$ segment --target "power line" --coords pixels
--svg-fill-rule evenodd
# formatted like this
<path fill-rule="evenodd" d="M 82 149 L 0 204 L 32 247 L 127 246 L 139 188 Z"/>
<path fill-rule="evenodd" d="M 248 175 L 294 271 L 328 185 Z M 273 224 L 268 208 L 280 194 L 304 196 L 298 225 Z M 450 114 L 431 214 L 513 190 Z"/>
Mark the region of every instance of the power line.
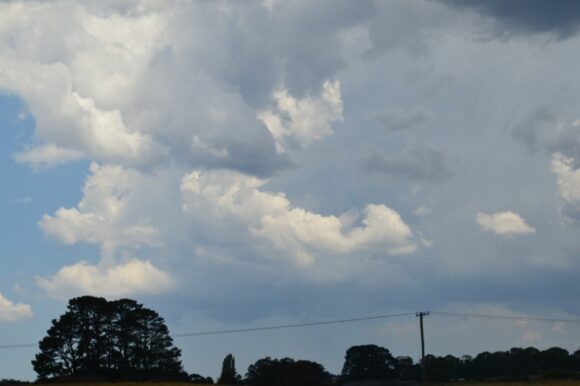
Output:
<path fill-rule="evenodd" d="M 376 320 L 416 315 L 415 311 L 406 313 L 390 314 L 344 319 L 292 324 L 272 325 L 248 328 L 217 330 L 172 334 L 173 338 L 204 336 L 264 331 L 308 327 L 347 323 Z M 454 317 L 493 319 L 546 322 L 556 322 L 580 324 L 580 319 L 550 318 L 527 316 L 488 314 L 462 313 L 458 312 L 436 311 L 431 311 L 431 315 Z M 0 344 L 0 350 L 38 347 L 37 343 L 23 343 L 21 344 Z"/>
<path fill-rule="evenodd" d="M 453 316 L 471 318 L 497 319 L 512 320 L 527 321 L 550 322 L 573 323 L 580 324 L 580 319 L 572 319 L 550 318 L 540 317 L 526 316 L 508 315 L 486 314 L 461 313 L 457 312 L 435 311 L 431 311 L 431 314 L 435 315 L 444 316 Z"/>
<path fill-rule="evenodd" d="M 247 328 L 223 330 L 219 330 L 174 334 L 171 336 L 175 338 L 184 337 L 201 336 L 251 332 L 257 332 L 262 331 L 284 329 L 305 327 L 326 325 L 346 323 L 374 320 L 415 315 L 414 311 L 409 313 L 391 314 L 385 315 L 371 316 L 355 318 L 336 320 L 313 322 L 294 324 L 276 325 Z"/>
<path fill-rule="evenodd" d="M 293 324 L 275 325 L 248 328 L 217 330 L 172 334 L 171 336 L 174 338 L 190 337 L 215 335 L 263 331 L 285 329 L 306 327 L 326 325 L 376 320 L 414 315 L 416 313 L 411 312 L 407 313 L 391 314 L 383 315 L 369 316 L 354 318 L 334 320 Z M 0 349 L 7 349 L 24 348 L 37 347 L 37 344 L 24 343 L 26 344 L 12 344 L 0 345 Z"/>

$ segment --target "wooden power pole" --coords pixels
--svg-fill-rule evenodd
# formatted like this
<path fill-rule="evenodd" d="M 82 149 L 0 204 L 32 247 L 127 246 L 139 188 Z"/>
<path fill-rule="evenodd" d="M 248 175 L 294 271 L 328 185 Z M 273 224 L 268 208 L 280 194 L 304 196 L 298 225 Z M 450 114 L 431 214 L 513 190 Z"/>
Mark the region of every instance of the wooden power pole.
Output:
<path fill-rule="evenodd" d="M 422 312 L 418 312 L 415 316 L 419 317 L 420 323 L 421 345 L 421 360 L 422 380 L 423 384 L 426 384 L 427 380 L 426 372 L 425 349 L 424 333 L 423 322 L 423 317 L 429 315 L 429 311 L 426 311 Z"/>

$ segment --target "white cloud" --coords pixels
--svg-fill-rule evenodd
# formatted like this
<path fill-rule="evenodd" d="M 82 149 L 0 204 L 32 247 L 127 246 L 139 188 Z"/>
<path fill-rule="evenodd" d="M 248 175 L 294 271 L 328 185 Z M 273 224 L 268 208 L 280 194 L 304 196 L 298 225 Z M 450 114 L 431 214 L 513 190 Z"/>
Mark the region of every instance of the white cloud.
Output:
<path fill-rule="evenodd" d="M 49 167 L 65 163 L 82 159 L 84 157 L 83 153 L 77 150 L 68 149 L 59 147 L 53 144 L 46 144 L 15 154 L 14 156 L 14 160 L 19 163 L 27 163 L 35 167 Z"/>
<path fill-rule="evenodd" d="M 49 296 L 66 299 L 81 294 L 116 297 L 140 294 L 160 294 L 172 289 L 174 285 L 169 275 L 155 267 L 148 261 L 131 260 L 125 263 L 109 267 L 96 266 L 83 262 L 64 267 L 50 278 L 37 278 L 37 283 Z"/>
<path fill-rule="evenodd" d="M 574 168 L 574 159 L 558 154 L 554 154 L 552 161 L 552 170 L 557 175 L 558 191 L 563 203 L 563 213 L 566 218 L 573 221 L 578 219 L 580 215 L 580 168 Z"/>
<path fill-rule="evenodd" d="M 286 89 L 281 88 L 274 92 L 273 96 L 277 103 L 277 111 L 264 111 L 258 115 L 276 140 L 276 145 L 279 152 L 284 152 L 295 146 L 303 147 L 334 133 L 331 122 L 342 121 L 343 108 L 339 81 L 327 81 L 322 86 L 321 95 L 316 98 L 308 96 L 298 100 L 291 96 Z"/>
<path fill-rule="evenodd" d="M 51 278 L 38 278 L 37 282 L 50 296 L 63 297 L 77 295 L 87 292 L 92 294 L 113 295 L 160 293 L 172 288 L 170 275 L 156 267 L 149 261 L 143 261 L 135 256 L 145 255 L 160 260 L 154 251 L 161 246 L 165 240 L 158 224 L 167 225 L 173 215 L 172 211 L 164 208 L 163 203 L 179 207 L 179 203 L 168 199 L 165 195 L 171 186 L 165 182 L 172 180 L 165 174 L 149 174 L 112 165 L 99 165 L 94 162 L 91 166 L 91 175 L 87 178 L 83 190 L 83 197 L 76 208 L 59 208 L 54 215 L 44 215 L 40 223 L 43 232 L 70 246 L 82 242 L 98 245 L 101 251 L 99 265 L 92 265 L 82 262 L 63 268 Z"/>
<path fill-rule="evenodd" d="M 196 171 L 183 178 L 182 188 L 185 211 L 194 215 L 199 212 L 210 211 L 215 219 L 227 219 L 231 216 L 241 223 L 252 236 L 266 240 L 282 254 L 289 254 L 297 264 L 308 266 L 314 264 L 318 256 L 326 256 L 330 254 L 347 254 L 367 249 L 377 250 L 389 254 L 406 254 L 414 252 L 417 248 L 411 229 L 394 210 L 384 205 L 368 204 L 362 213 L 347 213 L 340 216 L 318 214 L 292 205 L 283 193 L 275 193 L 259 190 L 267 181 L 228 171 L 218 171 L 204 172 Z M 360 218 L 361 223 L 358 227 L 352 225 Z"/>
<path fill-rule="evenodd" d="M 60 3 L 48 4 L 1 4 L 0 21 L 6 28 L 0 30 L 0 38 L 8 33 L 11 44 L 0 44 L 0 50 L 3 54 L 0 63 L 0 87 L 23 98 L 36 121 L 36 135 L 50 145 L 16 157 L 24 162 L 55 164 L 78 158 L 82 155 L 93 160 L 112 162 L 129 166 L 146 167 L 165 161 L 169 156 L 161 138 L 155 138 L 141 122 L 143 112 L 149 116 L 159 110 L 150 108 L 148 104 L 162 106 L 163 95 L 155 93 L 145 97 L 149 84 L 143 79 L 154 79 L 155 75 L 147 72 L 156 70 L 149 67 L 153 56 L 166 46 L 160 32 L 168 33 L 161 10 L 133 17 L 117 14 L 101 17 L 98 12 L 78 5 Z M 66 26 L 54 21 L 65 16 L 69 22 Z M 53 14 L 61 17 L 49 18 Z M 181 109 L 186 105 L 173 107 Z"/>
<path fill-rule="evenodd" d="M 517 214 L 511 211 L 507 211 L 505 212 L 496 213 L 490 215 L 482 212 L 478 212 L 476 218 L 477 223 L 485 230 L 492 232 L 500 236 L 511 236 L 532 234 L 535 233 L 535 229 L 531 227 Z"/>
<path fill-rule="evenodd" d="M 76 207 L 59 209 L 52 215 L 44 215 L 39 225 L 45 233 L 68 245 L 84 242 L 101 246 L 100 264 L 92 265 L 83 262 L 64 268 L 51 278 L 38 278 L 38 284 L 52 296 L 78 294 L 85 290 L 100 293 L 107 292 L 97 284 L 103 281 L 113 294 L 128 291 L 150 293 L 136 280 L 125 288 L 115 283 L 123 275 L 158 275 L 152 267 L 125 263 L 130 260 L 154 259 L 168 269 L 160 272 L 172 278 L 180 276 L 179 258 L 185 250 L 190 265 L 204 261 L 212 265 L 227 262 L 234 265 L 247 261 L 272 268 L 287 266 L 302 272 L 313 281 L 332 279 L 343 280 L 351 275 L 363 274 L 368 269 L 367 256 L 405 255 L 414 252 L 419 245 L 411 229 L 397 212 L 383 204 L 369 204 L 361 211 L 350 211 L 339 216 L 319 214 L 293 205 L 283 193 L 275 193 L 262 190 L 266 180 L 227 170 L 197 171 L 182 176 L 172 169 L 160 169 L 154 174 L 115 166 L 93 164 L 83 189 L 83 197 Z M 160 285 L 159 292 L 170 289 L 167 285 Z"/>
<path fill-rule="evenodd" d="M 0 321 L 14 321 L 19 320 L 24 318 L 28 318 L 32 316 L 32 310 L 30 306 L 26 304 L 19 303 L 15 303 L 7 299 L 0 293 Z"/>
<path fill-rule="evenodd" d="M 92 97 L 83 97 L 71 86 L 75 82 L 70 68 L 60 63 L 56 64 L 20 63 L 16 61 L 0 62 L 0 68 L 4 69 L 0 74 L 0 85 L 25 99 L 37 123 L 37 134 L 49 144 L 15 156 L 18 161 L 50 166 L 56 164 L 78 159 L 84 156 L 93 159 L 119 162 L 135 166 L 149 165 L 165 158 L 165 150 L 148 135 L 127 127 L 119 109 L 101 109 Z"/>
<path fill-rule="evenodd" d="M 154 246 L 160 242 L 157 228 L 153 224 L 153 219 L 149 217 L 149 213 L 140 214 L 132 212 L 131 201 L 139 199 L 140 191 L 153 181 L 154 177 L 145 175 L 137 171 L 110 165 L 99 165 L 94 162 L 91 166 L 92 175 L 87 178 L 83 191 L 83 197 L 76 208 L 59 208 L 53 216 L 44 215 L 39 224 L 45 233 L 58 239 L 68 245 L 84 242 L 100 245 L 104 253 L 113 254 L 118 248 L 129 247 Z"/>
<path fill-rule="evenodd" d="M 289 164 L 287 158 L 277 153 L 276 148 L 306 145 L 332 133 L 331 123 L 342 118 L 342 104 L 339 81 L 323 81 L 334 78 L 337 67 L 334 61 L 341 43 L 336 30 L 347 29 L 358 23 L 358 19 L 350 20 L 353 7 L 349 5 L 333 6 L 333 15 L 341 14 L 342 24 L 335 25 L 333 20 L 315 25 L 317 38 L 333 49 L 322 52 L 315 47 L 318 60 L 328 56 L 324 68 L 316 61 L 305 60 L 304 44 L 289 41 L 283 33 L 304 10 L 301 5 L 283 6 L 297 9 L 298 13 L 265 7 L 258 3 L 252 5 L 188 3 L 164 3 L 156 4 L 137 2 L 120 6 L 107 2 L 97 4 L 60 2 L 42 3 L 0 3 L 0 88 L 23 99 L 36 123 L 35 137 L 53 147 L 17 156 L 23 161 L 52 164 L 70 161 L 81 156 L 94 161 L 144 169 L 173 162 L 191 167 L 227 167 L 258 175 L 269 175 Z M 256 115 L 265 108 L 259 98 L 273 94 L 278 109 L 269 112 L 273 134 L 268 130 Z M 265 30 L 277 31 L 271 42 L 255 40 Z M 298 91 L 291 81 L 308 75 L 308 81 Z M 236 28 L 220 28 L 231 24 L 234 13 L 246 37 Z M 202 37 L 208 34 L 216 37 L 211 45 Z M 289 87 L 275 90 L 275 85 L 286 83 Z M 310 97 L 310 89 L 317 93 L 321 87 L 320 95 Z M 69 23 L 57 22 L 65 17 Z"/>

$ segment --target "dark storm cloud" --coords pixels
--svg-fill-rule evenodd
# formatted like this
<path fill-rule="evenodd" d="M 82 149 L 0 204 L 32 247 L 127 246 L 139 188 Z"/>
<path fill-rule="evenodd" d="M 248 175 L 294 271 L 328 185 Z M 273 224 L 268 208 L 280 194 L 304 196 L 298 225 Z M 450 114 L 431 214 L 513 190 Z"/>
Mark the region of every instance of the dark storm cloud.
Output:
<path fill-rule="evenodd" d="M 453 173 L 448 164 L 447 158 L 444 152 L 431 144 L 421 141 L 415 141 L 399 154 L 393 156 L 387 155 L 377 147 L 372 147 L 362 158 L 361 165 L 364 170 L 371 172 L 387 174 L 406 178 L 422 180 L 439 181 L 445 180 L 452 176 Z"/>
<path fill-rule="evenodd" d="M 549 1 L 543 0 L 439 0 L 451 6 L 466 9 L 471 9 L 483 15 L 492 17 L 496 20 L 501 28 L 507 32 L 524 33 L 551 33 L 562 39 L 571 36 L 578 31 L 580 24 L 580 2 L 575 0 L 553 0 Z"/>

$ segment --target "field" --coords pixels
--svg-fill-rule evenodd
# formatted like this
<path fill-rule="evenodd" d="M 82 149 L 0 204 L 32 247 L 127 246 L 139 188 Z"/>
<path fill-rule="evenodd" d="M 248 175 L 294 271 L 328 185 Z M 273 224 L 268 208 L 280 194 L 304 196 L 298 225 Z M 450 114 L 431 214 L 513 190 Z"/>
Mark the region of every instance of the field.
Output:
<path fill-rule="evenodd" d="M 522 382 L 495 382 L 479 383 L 465 382 L 443 383 L 435 383 L 429 384 L 435 386 L 458 386 L 462 385 L 467 386 L 580 386 L 580 380 L 574 380 L 572 381 L 544 381 Z M 179 383 L 161 382 L 157 383 L 153 382 L 141 383 L 126 383 L 121 382 L 117 383 L 74 383 L 52 384 L 48 384 L 45 386 L 113 386 L 141 386 L 145 385 L 154 386 L 192 386 L 195 384 L 187 383 Z M 199 385 L 198 386 L 208 386 L 210 385 Z"/>
<path fill-rule="evenodd" d="M 443 383 L 431 384 L 434 386 L 458 386 L 462 385 L 469 386 L 580 386 L 580 380 L 555 380 L 551 381 L 547 380 L 546 381 L 542 380 L 543 381 L 516 382 L 461 382 Z"/>
<path fill-rule="evenodd" d="M 212 385 L 206 384 L 199 384 L 176 382 L 122 382 L 102 383 L 94 382 L 77 383 L 71 382 L 72 383 L 65 382 L 67 383 L 56 383 L 38 384 L 32 383 L 28 385 L 33 386 L 227 386 L 229 385 L 213 384 Z M 580 382 L 579 384 L 573 386 L 580 386 Z"/>
<path fill-rule="evenodd" d="M 194 383 L 162 382 L 126 382 L 104 383 L 77 383 L 73 382 L 69 383 L 59 383 L 37 384 L 32 384 L 35 386 L 228 386 L 226 385 L 211 385 L 200 383 Z M 579 384 L 573 386 L 580 386 L 580 382 Z"/>

